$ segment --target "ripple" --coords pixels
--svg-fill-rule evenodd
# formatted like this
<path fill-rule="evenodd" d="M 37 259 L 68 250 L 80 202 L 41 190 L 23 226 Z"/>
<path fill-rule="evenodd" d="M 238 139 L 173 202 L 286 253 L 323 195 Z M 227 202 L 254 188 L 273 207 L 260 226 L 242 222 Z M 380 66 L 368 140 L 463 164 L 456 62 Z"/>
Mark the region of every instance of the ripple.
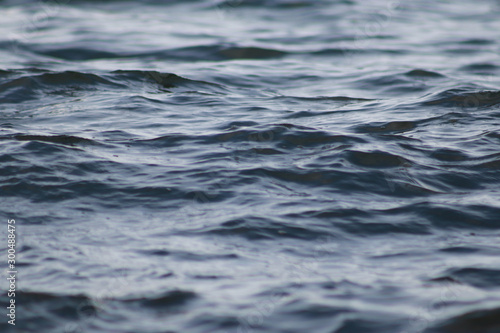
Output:
<path fill-rule="evenodd" d="M 162 309 L 175 308 L 187 305 L 190 302 L 196 299 L 197 297 L 196 293 L 189 291 L 178 290 L 174 290 L 155 297 L 150 296 L 143 298 L 128 299 L 127 302 L 140 303 L 141 308 L 142 307 L 154 309 Z"/>
<path fill-rule="evenodd" d="M 460 269 L 454 269 L 446 274 L 445 276 L 466 284 L 468 284 L 478 288 L 490 289 L 500 287 L 500 270 L 481 268 L 462 268 Z"/>

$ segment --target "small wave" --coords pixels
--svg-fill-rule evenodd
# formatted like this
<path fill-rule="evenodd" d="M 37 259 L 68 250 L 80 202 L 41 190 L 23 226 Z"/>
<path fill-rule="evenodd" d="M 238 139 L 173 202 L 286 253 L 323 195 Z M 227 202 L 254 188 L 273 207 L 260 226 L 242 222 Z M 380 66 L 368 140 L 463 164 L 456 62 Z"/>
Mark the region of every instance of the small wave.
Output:
<path fill-rule="evenodd" d="M 458 69 L 462 71 L 470 73 L 477 74 L 491 75 L 500 71 L 500 66 L 497 65 L 492 63 L 487 62 L 484 62 L 480 63 L 474 63 L 463 66 Z"/>
<path fill-rule="evenodd" d="M 441 78 L 437 73 L 423 72 L 420 69 L 408 72 L 379 75 L 370 75 L 356 81 L 355 84 L 359 89 L 378 91 L 392 95 L 399 96 L 402 94 L 407 94 L 416 95 L 416 93 L 421 93 L 430 89 L 430 87 L 427 82 Z"/>
<path fill-rule="evenodd" d="M 320 50 L 312 51 L 297 52 L 297 53 L 310 55 L 317 56 L 334 56 L 343 57 L 374 55 L 386 54 L 387 55 L 403 55 L 408 52 L 400 49 L 366 49 L 368 48 L 359 49 L 346 47 L 344 48 L 324 48 Z"/>
<path fill-rule="evenodd" d="M 327 104 L 332 105 L 332 103 L 336 104 L 345 105 L 355 103 L 374 101 L 373 99 L 359 98 L 343 96 L 315 96 L 311 97 L 297 96 L 277 96 L 272 98 L 274 100 L 285 103 L 302 103 L 307 105 L 311 105 L 311 103 L 323 103 Z"/>
<path fill-rule="evenodd" d="M 72 61 L 82 61 L 102 59 L 111 59 L 124 58 L 130 55 L 96 49 L 92 49 L 88 47 L 64 47 L 53 49 L 44 49 L 40 47 L 30 46 L 31 51 L 40 55 L 52 57 L 54 58 Z"/>
<path fill-rule="evenodd" d="M 128 303 L 139 303 L 143 307 L 153 309 L 175 309 L 179 307 L 184 306 L 191 302 L 197 298 L 197 294 L 191 291 L 178 290 L 174 290 L 165 293 L 156 297 L 149 295 L 143 298 L 135 298 L 123 300 Z"/>
<path fill-rule="evenodd" d="M 222 93 L 226 91 L 224 86 L 214 83 L 204 81 L 187 79 L 172 73 L 165 73 L 152 71 L 116 70 L 108 74 L 96 74 L 70 71 L 58 72 L 42 72 L 42 74 L 31 74 L 7 80 L 0 84 L 0 102 L 7 103 L 18 103 L 41 98 L 42 94 L 46 94 L 68 96 L 78 95 L 104 88 L 109 90 L 122 89 L 130 87 L 146 89 L 150 86 L 152 91 L 156 89 L 165 92 L 171 92 L 167 89 L 182 88 L 189 91 L 196 91 L 201 90 L 216 93 Z"/>
<path fill-rule="evenodd" d="M 246 217 L 234 219 L 229 221 L 227 221 L 218 226 L 205 228 L 196 231 L 197 233 L 206 234 L 211 234 L 221 236 L 231 236 L 242 237 L 251 240 L 268 240 L 280 238 L 290 238 L 308 240 L 316 240 L 324 236 L 324 233 L 320 230 L 315 230 L 311 228 L 292 224 L 281 221 L 274 221 L 256 216 L 246 216 Z"/>
<path fill-rule="evenodd" d="M 291 9 L 317 6 L 317 5 L 322 3 L 320 1 L 302 0 L 236 0 L 238 1 L 230 0 L 219 0 L 217 4 L 211 7 L 215 9 L 226 10 L 249 7 L 260 7 L 282 9 Z"/>
<path fill-rule="evenodd" d="M 244 59 L 264 59 L 277 58 L 285 56 L 287 52 L 274 49 L 251 46 L 245 46 L 217 44 L 216 45 L 196 46 L 187 47 L 163 51 L 155 54 L 155 57 L 177 59 L 185 61 L 218 61 Z"/>
<path fill-rule="evenodd" d="M 469 108 L 490 107 L 500 104 L 500 91 L 481 91 L 471 92 L 460 89 L 451 89 L 439 93 L 428 98 L 423 104 L 429 106 L 456 107 L 465 109 Z"/>
<path fill-rule="evenodd" d="M 417 122 L 411 121 L 393 121 L 393 122 L 373 124 L 374 123 L 368 124 L 360 125 L 356 127 L 356 131 L 362 133 L 402 133 L 414 130 L 417 126 Z"/>
<path fill-rule="evenodd" d="M 115 52 L 85 47 L 62 47 L 55 49 L 44 49 L 30 46 L 31 51 L 37 54 L 70 61 L 84 61 L 104 59 L 123 59 L 132 58 L 148 60 L 147 59 L 190 61 L 216 61 L 252 59 L 256 60 L 263 59 L 279 58 L 288 54 L 288 52 L 269 48 L 254 46 L 243 46 L 227 44 L 215 44 L 213 45 L 200 45 L 153 51 L 143 52 Z"/>
<path fill-rule="evenodd" d="M 84 90 L 95 89 L 99 87 L 106 86 L 110 88 L 124 88 L 127 86 L 105 79 L 104 77 L 94 74 L 71 71 L 65 71 L 63 72 L 52 72 L 40 74 L 34 74 L 21 77 L 0 84 L 0 102 L 7 103 L 18 103 L 39 98 L 41 93 L 47 93 L 57 95 L 66 95 Z"/>
<path fill-rule="evenodd" d="M 289 149 L 305 147 L 311 147 L 337 143 L 341 144 L 366 142 L 359 137 L 334 134 L 312 128 L 284 123 L 271 126 L 259 126 L 252 128 L 245 127 L 240 129 L 230 131 L 211 135 L 202 135 L 194 136 L 179 134 L 172 134 L 152 139 L 136 141 L 140 144 L 163 146 L 165 147 L 178 145 L 184 142 L 196 142 L 206 144 L 229 143 L 248 143 L 253 142 L 273 145 L 277 148 L 282 149 Z M 234 123 L 231 127 L 233 129 Z"/>
<path fill-rule="evenodd" d="M 403 157 L 380 151 L 376 151 L 368 152 L 348 150 L 345 155 L 348 161 L 355 165 L 362 167 L 381 168 L 392 168 L 410 164 L 410 162 Z"/>
<path fill-rule="evenodd" d="M 20 141 L 36 141 L 54 143 L 70 146 L 73 146 L 82 144 L 86 144 L 95 145 L 99 143 L 90 139 L 84 138 L 68 135 L 56 135 L 52 136 L 48 135 L 14 135 L 13 138 Z M 1 139 L 8 139 L 6 138 L 0 138 Z"/>
<path fill-rule="evenodd" d="M 123 70 L 119 70 L 111 72 L 113 79 L 119 82 L 125 82 L 142 83 L 140 84 L 148 83 L 159 87 L 168 89 L 180 87 L 187 89 L 196 91 L 197 90 L 203 89 L 216 92 L 224 92 L 225 88 L 222 85 L 210 82 L 190 79 L 171 73 L 167 73 L 155 71 L 124 70 Z"/>
<path fill-rule="evenodd" d="M 459 283 L 469 284 L 470 285 L 478 288 L 489 289 L 500 287 L 500 270 L 481 268 L 462 268 L 458 269 L 453 269 L 440 277 L 441 280 L 445 278 L 450 279 Z"/>
<path fill-rule="evenodd" d="M 446 77 L 444 75 L 437 72 L 420 69 L 414 69 L 403 74 L 409 77 L 418 78 L 432 79 L 435 78 L 442 78 Z"/>

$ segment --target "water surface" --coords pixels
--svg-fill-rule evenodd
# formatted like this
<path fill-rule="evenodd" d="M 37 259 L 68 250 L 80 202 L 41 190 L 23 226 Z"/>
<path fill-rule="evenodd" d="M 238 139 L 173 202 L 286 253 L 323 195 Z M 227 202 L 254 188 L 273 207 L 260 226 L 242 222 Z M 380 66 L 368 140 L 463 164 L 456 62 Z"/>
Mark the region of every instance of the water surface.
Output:
<path fill-rule="evenodd" d="M 0 43 L 0 190 L 2 219 L 15 218 L 18 223 L 18 319 L 16 327 L 0 322 L 2 332 L 204 333 L 279 332 L 352 333 L 495 333 L 500 331 L 500 72 L 499 1 L 340 1 L 284 0 L 114 1 L 66 0 L 47 3 L 35 1 L 0 1 L 3 22 Z"/>

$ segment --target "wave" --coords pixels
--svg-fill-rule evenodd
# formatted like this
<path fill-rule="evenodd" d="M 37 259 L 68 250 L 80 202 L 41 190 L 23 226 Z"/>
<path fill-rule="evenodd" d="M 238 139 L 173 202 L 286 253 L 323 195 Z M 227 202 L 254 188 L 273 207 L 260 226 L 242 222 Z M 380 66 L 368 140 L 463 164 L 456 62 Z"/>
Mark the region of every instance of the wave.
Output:
<path fill-rule="evenodd" d="M 461 89 L 450 89 L 434 95 L 430 97 L 424 102 L 421 104 L 428 106 L 457 107 L 465 109 L 473 108 L 490 107 L 500 104 L 500 91 L 493 90 L 481 91 L 465 91 Z"/>
<path fill-rule="evenodd" d="M 288 52 L 269 48 L 254 46 L 241 46 L 233 44 L 212 44 L 210 45 L 201 45 L 143 52 L 127 52 L 125 51 L 117 52 L 100 49 L 92 49 L 88 45 L 80 46 L 76 45 L 72 46 L 52 48 L 45 46 L 26 45 L 24 47 L 39 55 L 70 61 L 84 61 L 108 59 L 124 59 L 133 58 L 147 60 L 173 60 L 184 61 L 222 61 L 242 59 L 266 59 L 279 58 L 288 54 Z"/>
<path fill-rule="evenodd" d="M 218 93 L 225 92 L 224 86 L 214 83 L 188 79 L 172 73 L 164 73 L 156 71 L 144 71 L 122 70 L 99 74 L 69 71 L 57 72 L 44 71 L 40 74 L 38 70 L 25 70 L 28 74 L 4 80 L 0 85 L 0 103 L 20 103 L 33 100 L 42 99 L 44 95 L 61 96 L 79 96 L 95 92 L 99 89 L 103 89 L 113 91 L 131 88 L 145 90 L 168 92 L 173 88 L 184 88 L 184 90 L 200 90 Z"/>

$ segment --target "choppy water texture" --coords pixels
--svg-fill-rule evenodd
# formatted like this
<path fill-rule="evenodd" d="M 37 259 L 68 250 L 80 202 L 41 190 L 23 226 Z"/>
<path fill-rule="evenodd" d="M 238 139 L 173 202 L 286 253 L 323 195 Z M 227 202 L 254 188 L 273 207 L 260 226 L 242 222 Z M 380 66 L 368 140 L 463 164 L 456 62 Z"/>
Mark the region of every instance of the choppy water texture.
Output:
<path fill-rule="evenodd" d="M 500 333 L 500 41 L 500 3 L 496 1 L 385 1 L 242 0 L 234 1 L 20 1 L 1 1 L 0 72 L 0 188 L 2 219 L 15 218 L 18 222 L 18 319 L 15 329 L 1 319 L 1 332 L 217 333 L 282 332 L 343 333 Z M 2 232 L 2 248 L 6 251 L 6 232 Z"/>

